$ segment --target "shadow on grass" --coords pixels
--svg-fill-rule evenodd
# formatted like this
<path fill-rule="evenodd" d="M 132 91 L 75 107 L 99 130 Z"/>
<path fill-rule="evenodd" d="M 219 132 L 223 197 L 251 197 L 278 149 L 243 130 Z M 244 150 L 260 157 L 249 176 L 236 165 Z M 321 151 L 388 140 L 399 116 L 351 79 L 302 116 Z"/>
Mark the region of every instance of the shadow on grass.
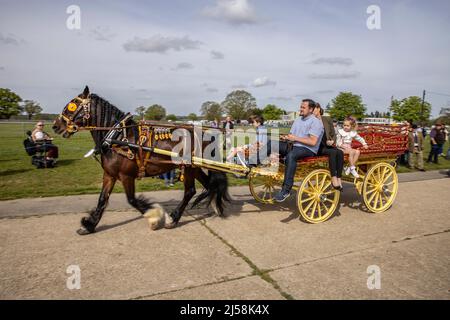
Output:
<path fill-rule="evenodd" d="M 32 169 L 26 168 L 28 169 L 22 169 L 12 170 L 4 171 L 0 172 L 0 176 L 3 177 L 12 175 L 19 174 L 35 170 L 37 169 Z"/>
<path fill-rule="evenodd" d="M 70 165 L 77 161 L 79 161 L 79 159 L 64 159 L 62 160 L 58 160 L 57 162 L 57 166 L 65 166 Z"/>

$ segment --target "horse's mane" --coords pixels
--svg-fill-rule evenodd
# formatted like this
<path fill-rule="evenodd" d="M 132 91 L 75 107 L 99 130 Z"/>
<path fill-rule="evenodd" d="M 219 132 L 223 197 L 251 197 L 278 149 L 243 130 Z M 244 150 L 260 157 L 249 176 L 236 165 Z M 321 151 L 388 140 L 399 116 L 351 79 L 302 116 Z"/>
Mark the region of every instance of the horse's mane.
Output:
<path fill-rule="evenodd" d="M 111 127 L 121 120 L 125 117 L 125 113 L 115 106 L 106 100 L 99 96 L 95 94 L 90 95 L 91 104 L 90 102 L 91 114 L 91 125 L 97 127 Z M 95 130 L 91 132 L 94 140 L 96 150 L 102 152 L 102 143 L 104 138 L 108 131 L 102 130 Z M 130 118 L 127 122 L 127 125 L 134 121 Z"/>

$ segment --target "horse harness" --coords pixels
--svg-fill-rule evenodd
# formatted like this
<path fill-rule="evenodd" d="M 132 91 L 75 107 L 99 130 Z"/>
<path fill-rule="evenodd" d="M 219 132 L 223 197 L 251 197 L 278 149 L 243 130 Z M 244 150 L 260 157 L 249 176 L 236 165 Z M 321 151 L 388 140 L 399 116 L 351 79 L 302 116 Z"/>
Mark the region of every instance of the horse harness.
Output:
<path fill-rule="evenodd" d="M 59 117 L 66 122 L 67 132 L 71 133 L 75 133 L 80 130 L 99 131 L 108 131 L 105 136 L 101 144 L 101 148 L 109 148 L 118 154 L 131 160 L 135 160 L 139 169 L 138 174 L 138 179 L 145 177 L 145 167 L 150 161 L 151 151 L 144 151 L 142 147 L 150 148 L 154 147 L 157 141 L 170 140 L 172 136 L 171 126 L 166 127 L 162 126 L 156 126 L 143 121 L 136 125 L 126 126 L 128 120 L 132 119 L 132 116 L 129 112 L 112 127 L 102 127 L 98 120 L 102 117 L 97 117 L 97 125 L 93 126 L 88 124 L 91 117 L 91 98 L 84 98 L 76 97 L 68 104 Z M 128 143 L 127 128 L 134 128 L 135 143 L 139 146 L 138 151 L 134 151 L 130 148 L 126 146 L 111 145 L 108 141 L 113 140 L 120 140 Z M 81 127 L 75 124 L 75 120 L 82 115 L 83 126 Z M 183 165 L 180 180 L 183 181 L 184 166 Z M 163 160 L 158 160 L 158 162 L 166 162 Z M 96 150 L 97 155 L 100 151 Z M 167 162 L 172 163 L 169 159 Z"/>

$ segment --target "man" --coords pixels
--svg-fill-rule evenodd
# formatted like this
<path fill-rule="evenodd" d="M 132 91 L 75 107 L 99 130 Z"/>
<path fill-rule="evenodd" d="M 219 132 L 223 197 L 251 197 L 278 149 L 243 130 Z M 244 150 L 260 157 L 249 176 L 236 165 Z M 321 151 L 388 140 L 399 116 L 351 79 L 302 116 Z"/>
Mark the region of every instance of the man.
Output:
<path fill-rule="evenodd" d="M 289 135 L 280 138 L 288 141 L 293 142 L 293 147 L 286 156 L 285 165 L 285 174 L 282 189 L 275 197 L 275 202 L 283 202 L 289 197 L 294 181 L 294 177 L 297 166 L 297 161 L 302 158 L 316 156 L 318 152 L 324 131 L 322 121 L 315 117 L 313 114 L 315 107 L 315 102 L 309 98 L 302 101 L 300 108 L 300 118 L 297 118 L 293 124 Z"/>
<path fill-rule="evenodd" d="M 427 162 L 429 163 L 433 160 L 434 164 L 438 164 L 438 158 L 439 154 L 441 154 L 443 150 L 443 146 L 446 140 L 446 135 L 441 122 L 439 120 L 435 123 L 435 127 L 431 130 L 430 134 L 431 150 L 429 154 Z"/>
<path fill-rule="evenodd" d="M 408 149 L 409 153 L 408 162 L 410 169 L 416 168 L 421 171 L 425 171 L 423 161 L 423 135 L 416 124 L 414 124 L 409 128 L 408 143 Z"/>
<path fill-rule="evenodd" d="M 226 149 L 229 150 L 231 149 L 232 145 L 232 135 L 234 127 L 234 124 L 231 118 L 231 116 L 227 116 L 226 119 L 226 120 L 223 124 L 223 129 L 225 129 L 225 139 Z"/>
<path fill-rule="evenodd" d="M 44 130 L 44 123 L 43 121 L 39 121 L 36 125 L 34 130 L 33 131 L 31 136 L 34 142 L 36 143 L 40 143 L 43 148 L 47 151 L 47 159 L 50 160 L 54 160 L 58 158 L 58 147 L 52 144 L 53 137 L 52 139 Z"/>

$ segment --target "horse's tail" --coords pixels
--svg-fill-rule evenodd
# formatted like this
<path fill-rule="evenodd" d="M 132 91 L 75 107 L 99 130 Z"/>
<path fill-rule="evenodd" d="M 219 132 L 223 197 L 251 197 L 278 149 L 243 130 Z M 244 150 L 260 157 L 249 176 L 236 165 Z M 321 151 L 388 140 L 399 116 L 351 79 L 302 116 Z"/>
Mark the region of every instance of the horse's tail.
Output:
<path fill-rule="evenodd" d="M 223 216 L 225 202 L 229 202 L 231 200 L 228 191 L 228 180 L 226 174 L 222 172 L 217 172 L 209 170 L 208 173 L 208 182 L 206 190 L 196 198 L 192 206 L 194 207 L 207 198 L 207 204 L 208 206 L 212 205 L 213 209 L 219 216 Z"/>

